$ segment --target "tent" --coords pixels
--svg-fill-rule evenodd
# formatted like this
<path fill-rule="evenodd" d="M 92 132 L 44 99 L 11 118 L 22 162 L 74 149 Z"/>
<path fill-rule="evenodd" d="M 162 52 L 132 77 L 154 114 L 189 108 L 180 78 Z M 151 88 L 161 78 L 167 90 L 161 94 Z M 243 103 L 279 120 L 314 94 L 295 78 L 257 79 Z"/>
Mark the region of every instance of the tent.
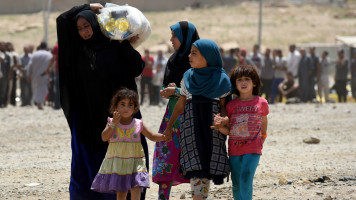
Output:
<path fill-rule="evenodd" d="M 340 43 L 345 45 L 348 46 L 353 47 L 351 48 L 356 48 L 356 36 L 336 36 L 336 43 Z"/>

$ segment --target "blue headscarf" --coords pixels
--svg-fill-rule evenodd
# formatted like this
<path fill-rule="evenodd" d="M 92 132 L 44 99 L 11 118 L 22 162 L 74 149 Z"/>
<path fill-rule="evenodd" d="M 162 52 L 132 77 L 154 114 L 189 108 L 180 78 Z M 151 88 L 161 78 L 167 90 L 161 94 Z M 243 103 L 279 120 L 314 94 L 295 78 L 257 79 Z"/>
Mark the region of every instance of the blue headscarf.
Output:
<path fill-rule="evenodd" d="M 171 31 L 176 35 L 181 44 L 178 50 L 173 53 L 170 57 L 167 63 L 164 76 L 163 83 L 166 87 L 170 83 L 175 83 L 177 87 L 180 87 L 180 82 L 182 79 L 184 73 L 191 67 L 189 61 L 190 48 L 195 41 L 199 39 L 199 35 L 197 31 L 195 26 L 191 23 L 187 21 L 181 21 L 171 26 L 170 27 Z"/>
<path fill-rule="evenodd" d="M 184 55 L 187 51 L 190 51 L 193 36 L 196 31 L 196 27 L 192 24 L 193 23 L 187 22 L 187 35 L 188 36 L 184 37 L 182 30 L 181 23 L 177 23 L 175 24 L 170 27 L 171 29 L 177 37 L 181 44 L 183 48 L 178 50 L 180 51 L 178 52 L 180 56 Z M 185 42 L 184 40 L 185 39 Z"/>
<path fill-rule="evenodd" d="M 224 69 L 222 67 L 222 60 L 219 49 L 217 45 L 214 41 L 206 39 L 200 39 L 193 43 L 194 46 L 197 47 L 207 62 L 208 66 L 199 69 L 191 68 L 185 72 L 184 77 L 184 82 L 187 89 L 191 94 L 196 95 L 201 95 L 208 98 L 216 98 L 231 91 L 231 85 L 230 80 Z"/>

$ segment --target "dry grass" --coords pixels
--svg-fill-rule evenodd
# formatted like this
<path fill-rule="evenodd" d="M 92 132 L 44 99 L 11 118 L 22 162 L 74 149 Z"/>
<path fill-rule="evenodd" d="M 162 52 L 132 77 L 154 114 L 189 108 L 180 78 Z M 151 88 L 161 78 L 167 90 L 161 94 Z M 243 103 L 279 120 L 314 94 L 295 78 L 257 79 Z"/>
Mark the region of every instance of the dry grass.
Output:
<path fill-rule="evenodd" d="M 341 8 L 329 6 L 322 6 L 304 5 L 300 6 L 288 5 L 280 7 L 265 5 L 263 8 L 263 20 L 262 43 L 263 47 L 280 48 L 286 51 L 287 47 L 290 43 L 307 43 L 312 42 L 331 43 L 335 42 L 335 36 L 340 35 L 356 35 L 356 25 L 355 2 L 350 0 L 348 8 Z M 240 46 L 250 50 L 253 44 L 257 42 L 258 26 L 258 5 L 253 3 L 245 3 L 237 6 L 225 6 L 202 9 L 166 12 L 148 12 L 144 13 L 151 23 L 152 33 L 150 37 L 139 49 L 140 51 L 144 48 L 149 48 L 159 43 L 164 43 L 169 44 L 170 32 L 169 26 L 181 20 L 188 20 L 195 24 L 201 37 L 212 39 L 220 44 L 231 42 L 237 42 Z M 39 44 L 43 37 L 43 13 L 36 13 L 28 15 L 4 15 L 0 16 L 0 23 L 2 28 L 0 30 L 0 41 L 10 41 L 14 43 L 17 51 L 22 52 L 22 47 L 27 44 Z M 56 37 L 55 18 L 61 13 L 57 12 L 51 14 L 49 25 L 49 44 L 53 46 L 56 41 Z"/>

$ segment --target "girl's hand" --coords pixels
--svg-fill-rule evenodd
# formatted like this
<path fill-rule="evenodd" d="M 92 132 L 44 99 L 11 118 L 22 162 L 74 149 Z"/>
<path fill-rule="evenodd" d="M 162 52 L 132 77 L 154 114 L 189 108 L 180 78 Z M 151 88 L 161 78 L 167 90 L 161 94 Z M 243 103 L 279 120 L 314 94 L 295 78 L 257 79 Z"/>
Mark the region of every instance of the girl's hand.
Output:
<path fill-rule="evenodd" d="M 163 133 L 163 134 L 165 137 L 165 141 L 168 142 L 172 140 L 172 128 L 168 126 L 167 127 Z"/>
<path fill-rule="evenodd" d="M 226 119 L 226 117 L 222 117 L 221 118 L 220 113 L 216 114 L 214 114 L 214 125 L 209 128 L 214 129 L 218 129 L 223 127 L 225 127 L 223 126 L 227 124 Z"/>
<path fill-rule="evenodd" d="M 175 91 L 175 87 L 168 87 L 162 90 L 160 90 L 160 94 L 162 98 L 169 98 L 169 96 L 173 95 Z"/>
<path fill-rule="evenodd" d="M 118 111 L 114 111 L 113 116 L 113 121 L 112 119 L 113 123 L 115 123 L 116 124 L 120 122 L 121 116 Z"/>
<path fill-rule="evenodd" d="M 176 87 L 176 85 L 173 81 L 173 83 L 169 83 L 168 86 L 169 87 Z"/>

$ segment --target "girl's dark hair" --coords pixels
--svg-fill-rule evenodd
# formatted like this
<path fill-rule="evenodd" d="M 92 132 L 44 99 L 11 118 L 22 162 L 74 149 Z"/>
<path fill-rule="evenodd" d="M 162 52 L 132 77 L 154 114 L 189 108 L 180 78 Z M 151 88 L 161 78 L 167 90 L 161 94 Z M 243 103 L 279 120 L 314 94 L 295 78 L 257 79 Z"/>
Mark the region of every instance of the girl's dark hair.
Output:
<path fill-rule="evenodd" d="M 123 99 L 128 99 L 134 104 L 134 108 L 135 108 L 133 115 L 137 113 L 139 109 L 139 105 L 138 96 L 137 92 L 129 89 L 127 88 L 120 88 L 115 94 L 111 100 L 111 104 L 109 109 L 109 113 L 112 115 L 115 110 L 119 102 Z"/>
<path fill-rule="evenodd" d="M 256 70 L 253 66 L 247 65 L 241 65 L 236 67 L 231 71 L 230 76 L 230 80 L 233 87 L 234 88 L 233 91 L 237 96 L 240 96 L 240 94 L 238 90 L 236 88 L 236 79 L 243 77 L 241 76 L 250 77 L 252 80 L 253 84 L 255 84 L 255 86 L 253 89 L 253 95 L 260 95 L 260 89 L 262 85 L 261 81 Z"/>

